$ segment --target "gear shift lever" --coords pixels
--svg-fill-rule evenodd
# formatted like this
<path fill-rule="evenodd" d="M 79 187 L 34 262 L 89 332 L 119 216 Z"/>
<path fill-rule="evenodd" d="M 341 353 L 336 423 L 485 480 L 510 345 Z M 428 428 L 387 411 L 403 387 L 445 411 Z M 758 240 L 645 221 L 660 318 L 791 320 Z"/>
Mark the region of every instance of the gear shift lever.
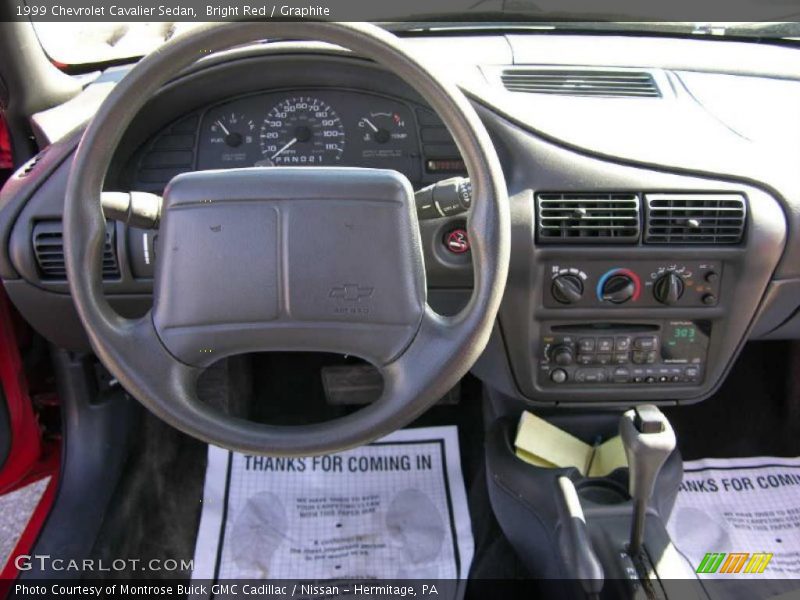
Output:
<path fill-rule="evenodd" d="M 642 405 L 624 413 L 621 418 L 619 428 L 629 467 L 629 492 L 634 502 L 634 510 L 629 552 L 633 558 L 640 553 L 643 542 L 646 511 L 654 489 L 655 482 L 665 462 L 676 446 L 675 434 L 665 415 L 655 405 Z"/>

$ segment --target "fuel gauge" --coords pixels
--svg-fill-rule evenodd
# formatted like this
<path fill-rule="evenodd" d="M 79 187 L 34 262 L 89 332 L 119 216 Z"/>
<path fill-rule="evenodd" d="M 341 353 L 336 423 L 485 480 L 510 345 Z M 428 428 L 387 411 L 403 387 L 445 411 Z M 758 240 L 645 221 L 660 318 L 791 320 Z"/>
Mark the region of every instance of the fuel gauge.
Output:
<path fill-rule="evenodd" d="M 256 136 L 256 126 L 254 121 L 248 118 L 242 113 L 235 111 L 216 111 L 207 115 L 205 129 L 208 133 L 202 141 L 200 149 L 200 168 L 231 168 L 252 166 L 257 159 L 258 151 Z"/>
<path fill-rule="evenodd" d="M 231 148 L 237 148 L 244 144 L 252 144 L 254 140 L 253 133 L 255 130 L 255 123 L 251 120 L 247 120 L 244 115 L 233 112 L 226 115 L 222 115 L 212 122 L 210 128 L 212 135 L 210 142 L 212 144 L 224 144 Z"/>

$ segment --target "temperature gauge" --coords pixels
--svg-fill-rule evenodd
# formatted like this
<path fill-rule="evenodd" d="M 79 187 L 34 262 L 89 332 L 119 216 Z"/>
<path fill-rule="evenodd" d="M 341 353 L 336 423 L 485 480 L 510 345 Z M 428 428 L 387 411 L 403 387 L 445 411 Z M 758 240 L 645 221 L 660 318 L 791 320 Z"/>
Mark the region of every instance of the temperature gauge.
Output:
<path fill-rule="evenodd" d="M 366 158 L 379 157 L 398 157 L 403 155 L 403 149 L 409 137 L 405 120 L 399 112 L 371 112 L 358 120 L 363 145 L 362 156 Z"/>

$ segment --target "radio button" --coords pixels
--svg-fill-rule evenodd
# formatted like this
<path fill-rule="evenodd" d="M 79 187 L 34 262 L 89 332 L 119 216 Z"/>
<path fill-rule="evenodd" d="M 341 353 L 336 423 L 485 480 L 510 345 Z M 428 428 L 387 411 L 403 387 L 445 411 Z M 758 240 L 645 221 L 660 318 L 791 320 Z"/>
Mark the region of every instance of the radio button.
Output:
<path fill-rule="evenodd" d="M 634 347 L 638 350 L 654 350 L 657 346 L 657 338 L 654 336 L 647 336 L 645 337 L 639 337 L 634 340 Z"/>
<path fill-rule="evenodd" d="M 578 346 L 579 352 L 585 352 L 589 353 L 594 352 L 596 340 L 593 338 L 581 338 L 578 342 Z"/>
<path fill-rule="evenodd" d="M 586 366 L 590 365 L 594 363 L 594 355 L 590 354 L 579 354 L 577 358 L 577 364 L 581 365 Z"/>
<path fill-rule="evenodd" d="M 607 377 L 605 370 L 597 368 L 599 369 L 578 369 L 575 374 L 575 380 L 579 383 L 602 383 L 606 381 Z"/>
<path fill-rule="evenodd" d="M 634 351 L 632 354 L 632 362 L 635 364 L 654 364 L 656 361 L 656 351 Z"/>
<path fill-rule="evenodd" d="M 686 368 L 684 372 L 685 376 L 688 381 L 698 381 L 700 374 L 700 368 L 692 366 Z"/>
<path fill-rule="evenodd" d="M 613 370 L 613 381 L 616 383 L 626 383 L 630 381 L 630 373 L 629 369 L 620 367 Z"/>
<path fill-rule="evenodd" d="M 624 337 L 617 337 L 615 340 L 615 350 L 619 352 L 625 352 L 630 350 L 631 342 L 631 338 L 626 336 Z"/>
<path fill-rule="evenodd" d="M 610 365 L 612 360 L 612 354 L 597 354 L 595 357 L 595 363 L 601 365 Z"/>
<path fill-rule="evenodd" d="M 614 349 L 614 338 L 599 338 L 598 343 L 598 352 L 612 352 Z"/>
<path fill-rule="evenodd" d="M 630 360 L 630 355 L 626 352 L 624 353 L 618 353 L 614 354 L 613 359 L 614 364 L 623 365 L 627 364 Z"/>
<path fill-rule="evenodd" d="M 551 372 L 550 378 L 553 382 L 558 384 L 566 382 L 568 376 L 566 371 L 562 369 L 556 369 Z"/>

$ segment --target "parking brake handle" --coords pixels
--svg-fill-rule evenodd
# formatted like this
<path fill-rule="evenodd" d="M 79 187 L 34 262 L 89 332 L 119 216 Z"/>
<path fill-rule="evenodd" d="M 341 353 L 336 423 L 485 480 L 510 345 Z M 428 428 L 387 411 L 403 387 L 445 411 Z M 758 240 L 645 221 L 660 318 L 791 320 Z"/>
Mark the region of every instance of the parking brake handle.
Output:
<path fill-rule="evenodd" d="M 624 413 L 621 418 L 619 428 L 629 467 L 629 491 L 634 503 L 634 508 L 629 551 L 631 557 L 636 557 L 642 549 L 644 535 L 646 512 L 653 493 L 656 480 L 665 462 L 676 446 L 675 433 L 665 415 L 655 405 L 642 405 Z"/>

